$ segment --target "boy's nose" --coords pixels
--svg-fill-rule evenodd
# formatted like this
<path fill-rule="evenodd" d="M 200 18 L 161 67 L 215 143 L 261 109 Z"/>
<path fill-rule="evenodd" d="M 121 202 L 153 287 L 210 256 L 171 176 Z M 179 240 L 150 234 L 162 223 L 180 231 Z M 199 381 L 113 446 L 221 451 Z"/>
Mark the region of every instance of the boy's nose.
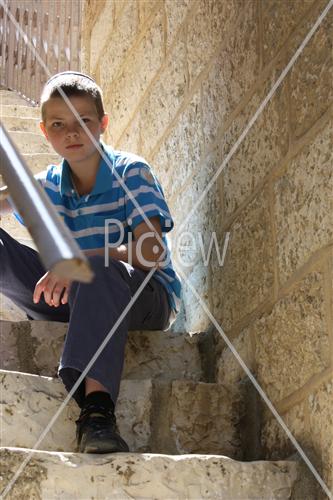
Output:
<path fill-rule="evenodd" d="M 69 136 L 78 135 L 79 133 L 79 125 L 69 125 L 67 126 L 66 135 Z"/>

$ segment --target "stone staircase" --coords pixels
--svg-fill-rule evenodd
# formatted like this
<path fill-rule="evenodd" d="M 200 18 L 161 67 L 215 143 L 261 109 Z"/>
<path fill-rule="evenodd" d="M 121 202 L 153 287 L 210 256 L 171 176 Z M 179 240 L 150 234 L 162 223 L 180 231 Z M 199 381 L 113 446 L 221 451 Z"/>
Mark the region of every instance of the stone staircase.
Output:
<path fill-rule="evenodd" d="M 207 334 L 151 331 L 129 332 L 122 384 L 116 410 L 120 432 L 130 446 L 131 452 L 127 454 L 92 455 L 75 453 L 75 421 L 79 411 L 74 401 L 67 406 L 28 463 L 7 497 L 11 499 L 174 499 L 188 499 L 259 500 L 295 498 L 295 488 L 299 480 L 299 467 L 296 461 L 269 462 L 265 461 L 241 462 L 243 453 L 238 429 L 237 408 L 228 390 L 207 376 L 207 367 L 211 361 L 210 353 L 203 347 Z M 0 316 L 1 349 L 0 392 L 1 428 L 0 491 L 4 489 L 17 469 L 28 455 L 42 432 L 65 398 L 66 392 L 56 375 L 58 361 L 66 331 L 66 324 L 26 320 L 23 313 L 2 296 Z M 38 111 L 20 100 L 13 92 L 1 91 L 1 119 L 35 173 L 56 159 L 38 132 Z M 28 243 L 29 237 L 15 221 L 7 217 L 0 222 L 12 235 Z"/>

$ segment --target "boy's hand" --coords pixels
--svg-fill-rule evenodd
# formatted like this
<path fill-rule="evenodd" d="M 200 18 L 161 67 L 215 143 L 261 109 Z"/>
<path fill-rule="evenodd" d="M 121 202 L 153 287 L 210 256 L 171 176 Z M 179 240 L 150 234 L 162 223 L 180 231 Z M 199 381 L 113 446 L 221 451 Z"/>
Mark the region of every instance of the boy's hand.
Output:
<path fill-rule="evenodd" d="M 33 299 L 34 303 L 38 303 L 40 299 L 42 293 L 44 293 L 44 297 L 45 301 L 49 306 L 53 306 L 57 307 L 61 304 L 66 304 L 68 301 L 68 293 L 71 285 L 71 281 L 58 277 L 54 274 L 52 272 L 48 271 L 37 283 L 34 290 Z"/>

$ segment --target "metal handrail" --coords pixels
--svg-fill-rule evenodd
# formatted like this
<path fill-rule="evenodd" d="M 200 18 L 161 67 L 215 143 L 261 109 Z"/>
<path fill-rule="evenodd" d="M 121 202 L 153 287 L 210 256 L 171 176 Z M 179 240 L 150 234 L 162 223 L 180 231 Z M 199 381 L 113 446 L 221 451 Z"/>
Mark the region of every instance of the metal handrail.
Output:
<path fill-rule="evenodd" d="M 8 188 L 10 195 L 17 210 L 24 220 L 26 226 L 36 244 L 45 268 L 54 272 L 57 276 L 83 282 L 90 282 L 94 276 L 87 259 L 79 247 L 48 197 L 32 174 L 17 150 L 0 121 L 0 151 L 1 157 L 0 172 Z"/>

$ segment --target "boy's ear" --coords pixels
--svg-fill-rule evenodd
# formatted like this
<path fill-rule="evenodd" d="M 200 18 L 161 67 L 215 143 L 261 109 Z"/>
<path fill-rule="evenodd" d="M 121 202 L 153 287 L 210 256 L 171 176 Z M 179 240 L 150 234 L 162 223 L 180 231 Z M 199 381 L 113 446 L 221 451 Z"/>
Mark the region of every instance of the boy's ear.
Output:
<path fill-rule="evenodd" d="M 48 135 L 46 131 L 45 125 L 43 121 L 41 121 L 39 125 L 40 125 L 40 128 L 43 134 L 47 140 L 49 140 L 48 137 Z"/>
<path fill-rule="evenodd" d="M 109 116 L 106 114 L 104 114 L 101 120 L 101 127 L 102 133 L 104 133 L 109 123 Z"/>

